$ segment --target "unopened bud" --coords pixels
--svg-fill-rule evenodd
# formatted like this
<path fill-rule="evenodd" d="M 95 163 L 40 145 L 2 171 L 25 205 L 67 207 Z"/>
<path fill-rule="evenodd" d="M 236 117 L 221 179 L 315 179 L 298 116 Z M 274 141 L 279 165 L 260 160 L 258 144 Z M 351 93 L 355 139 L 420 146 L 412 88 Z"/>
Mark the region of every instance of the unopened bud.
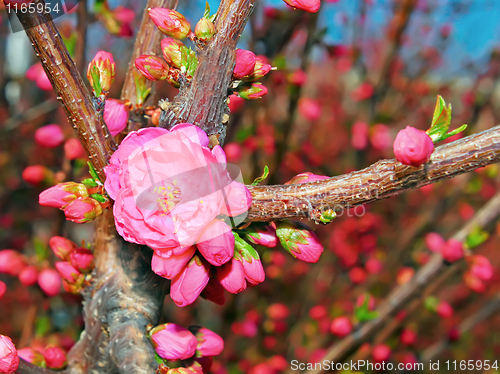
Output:
<path fill-rule="evenodd" d="M 69 205 L 64 208 L 64 212 L 67 220 L 77 223 L 84 223 L 89 222 L 93 220 L 97 217 L 102 214 L 102 208 L 98 201 L 89 197 L 84 198 L 79 198 L 70 203 Z"/>
<path fill-rule="evenodd" d="M 43 367 L 46 365 L 44 357 L 41 353 L 30 347 L 19 349 L 18 352 L 19 357 L 28 362 L 34 365 L 38 366 Z"/>
<path fill-rule="evenodd" d="M 249 100 L 254 99 L 258 99 L 265 95 L 268 91 L 266 87 L 260 83 L 252 83 L 251 86 L 245 85 L 240 85 L 238 88 L 238 95 L 244 99 Z"/>
<path fill-rule="evenodd" d="M 191 28 L 189 23 L 183 15 L 178 12 L 174 10 L 162 8 L 153 8 L 149 10 L 149 15 L 152 20 L 162 33 L 168 36 L 178 39 L 182 39 L 186 38 L 191 31 Z"/>
<path fill-rule="evenodd" d="M 318 261 L 323 251 L 323 247 L 318 238 L 310 228 L 300 222 L 286 221 L 282 221 L 278 223 L 276 233 L 283 247 L 294 257 L 306 262 L 314 263 Z"/>
<path fill-rule="evenodd" d="M 135 65 L 138 70 L 149 80 L 154 81 L 160 80 L 164 80 L 168 77 L 168 73 L 170 68 L 166 61 L 159 57 L 146 55 L 143 55 L 135 60 Z"/>
<path fill-rule="evenodd" d="M 91 85 L 95 95 L 99 96 L 102 94 L 106 94 L 110 89 L 115 77 L 115 63 L 112 54 L 104 51 L 99 51 L 95 56 L 88 66 L 87 77 Z"/>
<path fill-rule="evenodd" d="M 55 236 L 50 239 L 49 244 L 55 255 L 59 258 L 63 260 L 67 260 L 70 253 L 77 248 L 77 245 L 72 241 L 60 236 Z"/>
<path fill-rule="evenodd" d="M 182 53 L 181 48 L 185 46 L 181 41 L 171 38 L 164 38 L 161 43 L 161 47 L 164 58 L 168 64 L 176 68 L 180 69 L 182 65 Z"/>
<path fill-rule="evenodd" d="M 205 18 L 202 18 L 197 24 L 195 28 L 195 33 L 196 37 L 202 41 L 206 41 L 208 40 L 214 35 L 216 31 L 215 26 L 213 22 Z"/>
<path fill-rule="evenodd" d="M 71 202 L 78 198 L 83 198 L 88 197 L 88 191 L 85 185 L 73 182 L 67 182 L 58 184 L 42 192 L 39 196 L 39 204 L 43 206 L 54 207 L 54 208 L 63 209 Z"/>
<path fill-rule="evenodd" d="M 84 273 L 90 272 L 94 267 L 94 257 L 92 253 L 89 249 L 83 248 L 78 248 L 71 252 L 69 257 L 71 263 L 75 268 Z"/>
<path fill-rule="evenodd" d="M 267 74 L 268 74 L 272 67 L 261 57 L 260 56 L 256 56 L 255 61 L 255 65 L 252 73 L 244 77 L 243 80 L 253 82 L 258 80 L 265 76 Z"/>

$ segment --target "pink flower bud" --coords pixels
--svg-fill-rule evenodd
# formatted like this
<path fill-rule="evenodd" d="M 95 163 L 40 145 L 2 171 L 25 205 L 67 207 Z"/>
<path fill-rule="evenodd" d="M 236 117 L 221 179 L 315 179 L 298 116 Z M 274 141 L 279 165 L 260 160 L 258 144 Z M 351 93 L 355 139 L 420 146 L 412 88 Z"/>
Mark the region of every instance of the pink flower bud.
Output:
<path fill-rule="evenodd" d="M 30 347 L 19 349 L 18 352 L 19 357 L 28 362 L 34 365 L 39 366 L 46 366 L 45 360 L 43 355 L 41 353 L 34 349 Z"/>
<path fill-rule="evenodd" d="M 192 326 L 188 328 L 197 339 L 197 356 L 204 357 L 210 357 L 220 355 L 224 348 L 224 340 L 217 334 L 206 328 L 198 326 Z"/>
<path fill-rule="evenodd" d="M 388 360 L 391 354 L 391 350 L 390 347 L 384 344 L 379 344 L 374 347 L 372 351 L 372 356 L 375 362 L 383 362 Z"/>
<path fill-rule="evenodd" d="M 400 340 L 402 344 L 407 345 L 412 345 L 416 342 L 417 334 L 413 330 L 406 328 L 404 329 L 403 329 L 400 336 Z"/>
<path fill-rule="evenodd" d="M 201 18 L 199 22 L 196 25 L 195 29 L 195 33 L 196 37 L 202 41 L 207 41 L 214 35 L 216 31 L 215 26 L 213 22 L 205 18 Z"/>
<path fill-rule="evenodd" d="M 69 259 L 70 263 L 77 269 L 83 273 L 87 273 L 91 272 L 94 267 L 94 256 L 91 250 L 86 248 L 78 248 L 69 254 Z"/>
<path fill-rule="evenodd" d="M 286 185 L 291 184 L 296 184 L 314 182 L 330 178 L 327 176 L 316 175 L 310 172 L 304 172 L 299 174 L 294 177 L 289 181 L 285 183 Z"/>
<path fill-rule="evenodd" d="M 235 113 L 239 111 L 243 106 L 245 101 L 244 99 L 236 95 L 230 95 L 229 97 L 229 101 L 228 106 L 231 113 Z"/>
<path fill-rule="evenodd" d="M 238 88 L 238 93 L 240 97 L 246 100 L 258 99 L 267 94 L 268 91 L 266 87 L 260 83 L 252 83 L 251 86 L 245 85 L 240 85 Z"/>
<path fill-rule="evenodd" d="M 470 265 L 470 270 L 472 274 L 482 280 L 487 281 L 492 279 L 494 271 L 493 267 L 490 262 L 487 258 L 481 255 L 472 255 L 467 258 Z"/>
<path fill-rule="evenodd" d="M 12 341 L 8 336 L 0 335 L 0 373 L 14 373 L 17 369 L 19 364 L 19 360 L 18 353 Z"/>
<path fill-rule="evenodd" d="M 53 179 L 53 173 L 49 169 L 44 166 L 40 165 L 36 165 L 32 166 L 29 166 L 24 169 L 22 176 L 23 180 L 32 185 L 38 185 L 43 182 L 47 182 Z"/>
<path fill-rule="evenodd" d="M 75 199 L 63 209 L 67 220 L 77 223 L 84 223 L 89 222 L 93 220 L 97 217 L 102 214 L 102 208 L 98 201 L 94 199 L 89 197 Z"/>
<path fill-rule="evenodd" d="M 10 249 L 0 250 L 0 273 L 4 273 L 9 275 L 16 276 L 26 267 L 26 262 L 24 256 L 20 253 L 14 250 Z"/>
<path fill-rule="evenodd" d="M 353 267 L 349 272 L 349 279 L 355 284 L 361 284 L 365 282 L 367 277 L 367 274 L 365 270 L 361 267 L 357 266 L 358 267 Z"/>
<path fill-rule="evenodd" d="M 449 239 L 444 246 L 441 251 L 441 256 L 442 254 L 443 259 L 449 262 L 453 262 L 457 261 L 462 258 L 464 257 L 463 243 L 455 239 Z"/>
<path fill-rule="evenodd" d="M 306 262 L 314 263 L 318 261 L 323 251 L 323 247 L 320 242 L 319 239 L 310 228 L 300 222 L 286 221 L 280 221 L 277 226 L 276 233 L 282 245 L 293 257 Z"/>
<path fill-rule="evenodd" d="M 477 293 L 482 293 L 486 290 L 486 286 L 485 282 L 470 271 L 468 271 L 464 274 L 463 279 L 465 284 L 468 288 Z"/>
<path fill-rule="evenodd" d="M 196 245 L 200 252 L 209 263 L 216 266 L 220 266 L 232 259 L 234 252 L 234 246 L 235 240 L 232 232 L 229 226 L 224 222 L 215 218 L 205 229 L 199 238 Z"/>
<path fill-rule="evenodd" d="M 34 137 L 35 137 L 35 142 L 43 147 L 54 148 L 62 144 L 64 140 L 64 135 L 60 126 L 55 124 L 50 124 L 52 125 L 47 125 L 40 128 L 36 130 Z"/>
<path fill-rule="evenodd" d="M 170 68 L 166 61 L 159 57 L 147 55 L 142 55 L 135 60 L 135 66 L 141 73 L 144 76 L 149 80 L 154 81 L 167 79 Z"/>
<path fill-rule="evenodd" d="M 271 304 L 267 309 L 266 312 L 269 318 L 273 320 L 284 320 L 289 317 L 290 313 L 290 312 L 289 308 L 285 305 L 280 303 L 273 303 L 275 304 Z"/>
<path fill-rule="evenodd" d="M 309 310 L 309 316 L 313 319 L 317 320 L 321 320 L 328 316 L 328 312 L 325 306 L 321 305 L 316 305 Z"/>
<path fill-rule="evenodd" d="M 161 47 L 164 59 L 170 65 L 176 68 L 180 69 L 182 65 L 182 53 L 181 48 L 185 46 L 181 41 L 171 38 L 164 38 L 161 42 Z"/>
<path fill-rule="evenodd" d="M 55 266 L 62 278 L 69 283 L 76 283 L 82 275 L 79 271 L 68 262 L 64 261 L 60 262 L 55 262 Z"/>
<path fill-rule="evenodd" d="M 204 299 L 209 300 L 219 305 L 224 305 L 225 301 L 224 289 L 216 278 L 211 277 L 207 285 L 201 294 Z"/>
<path fill-rule="evenodd" d="M 127 23 L 132 23 L 135 19 L 135 14 L 134 10 L 121 6 L 117 6 L 113 11 L 113 15 L 116 20 L 120 22 Z"/>
<path fill-rule="evenodd" d="M 95 88 L 100 85 L 101 90 L 105 93 L 109 91 L 113 82 L 115 78 L 115 73 L 116 65 L 113 58 L 112 54 L 104 51 L 99 51 L 95 56 L 88 66 L 87 75 L 88 80 L 96 93 L 101 94 Z M 98 79 L 98 82 L 94 81 L 94 77 Z"/>
<path fill-rule="evenodd" d="M 38 272 L 35 266 L 28 266 L 22 270 L 21 271 L 18 276 L 19 279 L 22 285 L 26 287 L 31 286 L 37 283 L 38 276 Z"/>
<path fill-rule="evenodd" d="M 63 209 L 70 203 L 78 198 L 84 198 L 88 197 L 88 191 L 85 185 L 73 182 L 67 182 L 58 184 L 42 192 L 39 196 L 39 204 L 43 206 L 53 207 L 54 208 Z"/>
<path fill-rule="evenodd" d="M 286 4 L 294 8 L 306 11 L 311 13 L 315 13 L 319 10 L 320 6 L 320 0 L 284 0 Z"/>
<path fill-rule="evenodd" d="M 59 258 L 63 260 L 68 260 L 71 252 L 77 248 L 77 245 L 73 242 L 63 237 L 55 236 L 50 239 L 49 244 L 55 255 Z"/>
<path fill-rule="evenodd" d="M 425 242 L 428 249 L 433 252 L 441 252 L 441 251 L 444 247 L 446 243 L 442 236 L 437 233 L 433 232 L 429 233 L 425 236 Z"/>
<path fill-rule="evenodd" d="M 255 285 L 264 281 L 265 279 L 265 274 L 259 255 L 255 249 L 236 234 L 234 234 L 235 240 L 235 249 L 242 260 L 243 268 L 246 280 L 250 283 Z"/>
<path fill-rule="evenodd" d="M 7 288 L 6 284 L 2 281 L 0 281 L 0 299 L 2 298 L 5 293 Z"/>
<path fill-rule="evenodd" d="M 321 107 L 318 101 L 310 98 L 303 97 L 299 99 L 298 106 L 298 110 L 301 115 L 306 119 L 310 121 L 316 121 L 321 118 Z"/>
<path fill-rule="evenodd" d="M 184 360 L 190 358 L 195 354 L 197 345 L 197 339 L 189 330 L 173 323 L 167 323 L 158 326 L 151 330 L 150 335 L 154 349 L 159 356 L 167 360 Z"/>
<path fill-rule="evenodd" d="M 191 31 L 191 28 L 189 23 L 183 15 L 178 12 L 174 10 L 162 8 L 153 8 L 149 10 L 149 15 L 152 20 L 162 33 L 173 38 L 178 39 L 182 39 L 186 38 Z"/>
<path fill-rule="evenodd" d="M 274 223 L 268 224 L 264 224 L 254 223 L 245 229 L 245 239 L 251 243 L 271 248 L 277 246 L 276 226 Z"/>
<path fill-rule="evenodd" d="M 259 56 L 255 56 L 255 65 L 252 72 L 248 75 L 243 78 L 246 81 L 254 82 L 260 79 L 269 73 L 272 68 L 270 64 L 266 62 L 263 57 Z"/>
<path fill-rule="evenodd" d="M 416 167 L 418 167 L 427 162 L 434 150 L 434 145 L 430 137 L 426 133 L 425 131 L 419 130 L 409 126 L 405 129 L 400 131 L 395 140 L 393 146 L 396 159 L 405 165 L 410 165 Z"/>
<path fill-rule="evenodd" d="M 61 348 L 54 346 L 46 348 L 43 355 L 46 363 L 47 367 L 53 369 L 58 369 L 56 370 L 62 369 L 67 366 L 67 361 L 65 352 Z"/>
<path fill-rule="evenodd" d="M 441 301 L 437 307 L 436 306 L 436 311 L 439 316 L 446 319 L 451 317 L 453 314 L 453 309 L 450 305 L 450 304 L 445 301 Z"/>
<path fill-rule="evenodd" d="M 210 269 L 210 265 L 204 259 L 197 255 L 194 255 L 187 265 L 183 268 L 181 272 L 172 279 L 171 286 L 170 296 L 177 306 L 185 306 L 193 303 L 203 290 L 209 281 L 210 275 L 209 273 Z"/>
<path fill-rule="evenodd" d="M 196 246 L 192 246 L 181 254 L 177 255 L 172 254 L 167 257 L 163 257 L 161 251 L 156 251 L 153 255 L 151 266 L 153 271 L 160 276 L 168 279 L 172 279 L 180 273 L 193 256 L 196 250 Z"/>
<path fill-rule="evenodd" d="M 246 281 L 244 269 L 241 259 L 239 260 L 236 253 L 234 258 L 229 262 L 217 268 L 216 269 L 216 276 L 220 283 L 227 291 L 231 293 L 236 294 L 245 290 L 247 286 Z"/>
<path fill-rule="evenodd" d="M 331 333 L 339 337 L 343 337 L 349 335 L 352 330 L 352 326 L 350 321 L 347 317 L 343 316 L 334 319 L 331 324 L 330 329 Z"/>
<path fill-rule="evenodd" d="M 61 278 L 59 274 L 56 270 L 52 269 L 43 269 L 39 274 L 38 279 L 38 283 L 42 290 L 49 296 L 55 296 L 59 294 L 62 283 Z"/>
<path fill-rule="evenodd" d="M 65 157 L 70 160 L 73 160 L 81 158 L 85 158 L 88 156 L 87 155 L 81 143 L 78 139 L 74 138 L 70 138 L 65 142 L 64 147 Z"/>
<path fill-rule="evenodd" d="M 107 99 L 105 102 L 105 106 L 103 116 L 105 122 L 107 126 L 110 131 L 111 135 L 115 136 L 124 130 L 128 122 L 128 112 L 125 107 L 122 101 L 111 99 Z"/>
<path fill-rule="evenodd" d="M 236 49 L 236 57 L 235 66 L 233 72 L 233 77 L 236 79 L 240 79 L 253 73 L 255 67 L 256 61 L 256 57 L 254 53 L 250 51 L 241 49 Z"/>
<path fill-rule="evenodd" d="M 226 205 L 222 206 L 221 213 L 227 215 L 231 217 L 234 217 L 247 212 L 251 205 L 252 199 L 250 192 L 246 186 L 240 183 L 234 181 L 227 185 L 224 189 Z"/>

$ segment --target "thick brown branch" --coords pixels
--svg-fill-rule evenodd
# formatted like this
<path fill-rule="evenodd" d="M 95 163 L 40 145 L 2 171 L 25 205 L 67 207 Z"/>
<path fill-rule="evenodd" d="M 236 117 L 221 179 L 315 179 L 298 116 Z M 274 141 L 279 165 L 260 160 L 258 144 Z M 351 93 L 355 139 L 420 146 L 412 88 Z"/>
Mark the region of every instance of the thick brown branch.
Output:
<path fill-rule="evenodd" d="M 176 124 L 184 122 L 192 123 L 200 127 L 210 136 L 214 135 L 218 138 L 219 144 L 223 144 L 225 138 L 228 109 L 226 101 L 228 88 L 230 83 L 234 66 L 236 45 L 253 9 L 256 0 L 222 0 L 217 15 L 215 24 L 217 32 L 207 45 L 198 51 L 199 64 L 190 86 L 183 86 L 170 107 L 162 115 L 160 127 L 170 128 Z"/>
<path fill-rule="evenodd" d="M 447 266 L 441 255 L 437 252 L 431 258 L 413 277 L 410 281 L 394 289 L 387 297 L 383 303 L 377 310 L 379 317 L 363 324 L 352 333 L 331 348 L 329 350 L 323 359 L 335 362 L 342 362 L 363 343 L 372 337 L 400 310 L 412 300 L 418 297 L 427 289 L 433 289 L 433 282 L 438 280 L 439 276 Z M 497 193 L 466 225 L 453 236 L 454 239 L 461 241 L 465 240 L 469 234 L 479 227 L 485 229 L 498 219 L 500 212 L 500 193 Z M 310 370 L 306 374 L 318 374 L 324 372 L 321 370 Z"/>
<path fill-rule="evenodd" d="M 496 162 L 500 162 L 500 125 L 482 132 L 436 148 L 429 163 L 418 168 L 404 165 L 394 159 L 390 160 L 382 160 L 365 169 L 317 182 L 297 185 L 265 186 L 249 187 L 253 200 L 247 221 L 268 221 L 300 217 L 309 217 L 316 221 L 324 210 L 332 209 L 336 211 L 386 198 L 433 183 L 459 175 Z"/>
<path fill-rule="evenodd" d="M 50 13 L 42 14 L 26 12 L 25 14 L 19 11 L 17 15 L 27 34 L 57 95 L 57 99 L 61 101 L 66 112 L 69 121 L 76 131 L 79 138 L 89 157 L 99 174 L 104 178 L 103 169 L 106 165 L 110 156 L 116 148 L 115 142 L 103 120 L 94 107 L 92 97 L 84 83 L 51 17 Z M 35 0 L 35 10 L 38 4 L 42 4 L 45 10 L 44 0 Z"/>

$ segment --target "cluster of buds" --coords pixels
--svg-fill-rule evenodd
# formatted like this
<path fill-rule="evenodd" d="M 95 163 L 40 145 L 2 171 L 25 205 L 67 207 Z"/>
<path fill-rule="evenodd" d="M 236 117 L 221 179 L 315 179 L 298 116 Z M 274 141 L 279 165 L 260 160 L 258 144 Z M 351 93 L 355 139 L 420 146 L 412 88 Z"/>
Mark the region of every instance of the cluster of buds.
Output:
<path fill-rule="evenodd" d="M 236 57 L 235 66 L 233 72 L 233 78 L 235 81 L 236 92 L 238 96 L 246 100 L 257 99 L 267 94 L 267 88 L 256 81 L 264 77 L 272 69 L 271 65 L 267 62 L 266 58 L 262 56 L 257 56 L 252 52 L 247 50 L 239 49 L 236 52 Z"/>
<path fill-rule="evenodd" d="M 444 260 L 450 262 L 454 262 L 459 260 L 464 257 L 464 246 L 462 242 L 452 238 L 446 241 L 437 233 L 430 233 L 426 235 L 425 240 L 427 247 L 433 252 L 440 253 Z"/>
<path fill-rule="evenodd" d="M 104 51 L 99 51 L 88 65 L 87 76 L 95 96 L 99 98 L 107 95 L 115 78 L 115 74 L 116 66 L 112 54 Z"/>
<path fill-rule="evenodd" d="M 465 283 L 469 288 L 475 292 L 481 293 L 486 290 L 486 282 L 492 280 L 494 273 L 494 269 L 490 261 L 485 257 L 481 255 L 472 255 L 467 257 L 467 262 L 469 266 L 469 270 L 465 273 L 463 278 Z"/>
<path fill-rule="evenodd" d="M 82 183 L 68 182 L 58 184 L 42 192 L 39 196 L 39 201 L 40 205 L 56 208 L 63 210 L 67 220 L 77 223 L 86 223 L 93 220 L 102 214 L 103 209 L 111 206 L 111 203 L 104 191 L 102 184 L 99 180 L 94 171 L 94 177 L 83 180 Z"/>
<path fill-rule="evenodd" d="M 160 366 L 160 373 L 170 374 L 179 373 L 208 373 L 212 365 L 212 361 L 213 357 L 219 355 L 224 348 L 224 341 L 219 335 L 206 328 L 198 326 L 191 326 L 187 329 L 174 323 L 167 323 L 157 326 L 149 331 L 149 337 L 154 348 L 159 357 L 164 361 Z M 184 367 L 172 369 L 168 368 L 168 361 L 176 361 L 180 359 Z"/>
<path fill-rule="evenodd" d="M 107 0 L 95 1 L 94 9 L 96 16 L 103 25 L 110 33 L 119 37 L 131 37 L 133 34 L 132 23 L 135 18 L 135 14 L 133 10 L 122 6 L 119 6 L 112 10 L 111 10 Z"/>
<path fill-rule="evenodd" d="M 49 244 L 55 255 L 63 261 L 56 262 L 55 266 L 63 281 L 64 289 L 68 292 L 78 294 L 84 286 L 86 275 L 92 271 L 94 267 L 94 257 L 90 249 L 84 248 L 80 248 L 73 242 L 63 237 L 55 236 L 50 239 Z"/>

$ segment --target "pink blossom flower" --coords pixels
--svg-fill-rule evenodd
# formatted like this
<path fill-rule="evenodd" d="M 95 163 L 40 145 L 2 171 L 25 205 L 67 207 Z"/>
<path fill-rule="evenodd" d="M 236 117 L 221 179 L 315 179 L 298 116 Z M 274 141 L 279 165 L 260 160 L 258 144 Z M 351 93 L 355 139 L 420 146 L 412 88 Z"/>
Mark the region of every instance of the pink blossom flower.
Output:
<path fill-rule="evenodd" d="M 219 266 L 231 260 L 233 256 L 235 239 L 231 230 L 226 223 L 215 218 L 205 229 L 197 241 L 197 247 L 200 252 L 209 263 L 216 266 Z"/>
<path fill-rule="evenodd" d="M 280 221 L 277 226 L 276 234 L 282 245 L 293 257 L 306 262 L 314 263 L 318 261 L 323 251 L 323 247 L 318 238 L 310 228 L 300 222 L 286 221 Z"/>
<path fill-rule="evenodd" d="M 394 153 L 397 160 L 406 165 L 410 165 L 416 167 L 418 167 L 427 162 L 434 150 L 434 145 L 430 137 L 426 133 L 425 131 L 419 130 L 409 126 L 405 129 L 400 131 L 397 136 L 394 142 Z"/>
<path fill-rule="evenodd" d="M 267 308 L 266 312 L 269 317 L 270 318 L 274 320 L 284 320 L 289 317 L 290 313 L 290 312 L 289 308 L 285 305 L 280 303 L 275 303 L 271 305 Z"/>
<path fill-rule="evenodd" d="M 171 131 L 160 128 L 147 128 L 131 133 L 123 140 L 118 149 L 111 157 L 110 165 L 105 168 L 107 178 L 105 185 L 108 194 L 115 200 L 114 209 L 115 221 L 118 233 L 128 241 L 149 246 L 167 253 L 180 254 L 195 244 L 208 224 L 220 215 L 225 205 L 223 191 L 232 181 L 226 169 L 226 159 L 221 146 L 215 146 L 212 150 L 208 149 L 208 137 L 202 130 L 192 124 L 181 124 L 174 127 Z M 232 189 L 225 193 L 231 208 L 236 207 L 238 213 L 242 211 L 241 203 L 242 197 L 240 193 L 236 194 L 237 201 L 231 201 L 233 194 Z"/>
<path fill-rule="evenodd" d="M 26 287 L 36 284 L 38 277 L 38 272 L 35 266 L 31 265 L 33 266 L 28 266 L 26 267 L 19 273 L 18 277 L 22 285 Z"/>
<path fill-rule="evenodd" d="M 379 344 L 374 347 L 372 351 L 372 356 L 374 360 L 374 361 L 379 362 L 387 361 L 391 355 L 391 351 L 390 347 L 384 344 Z"/>
<path fill-rule="evenodd" d="M 298 110 L 301 115 L 306 119 L 310 121 L 316 121 L 321 118 L 321 107 L 318 101 L 310 98 L 303 97 L 299 99 L 298 106 Z"/>
<path fill-rule="evenodd" d="M 163 277 L 168 279 L 172 279 L 180 273 L 193 256 L 196 250 L 196 246 L 191 246 L 189 249 L 179 255 L 171 254 L 166 255 L 160 251 L 157 250 L 153 255 L 152 262 L 151 266 L 153 271 L 157 274 Z"/>
<path fill-rule="evenodd" d="M 0 299 L 2 298 L 5 293 L 7 288 L 6 284 L 2 281 L 0 281 Z"/>
<path fill-rule="evenodd" d="M 327 176 L 316 175 L 311 172 L 304 172 L 299 174 L 294 177 L 289 181 L 285 183 L 285 185 L 292 184 L 296 184 L 314 182 L 330 178 Z"/>
<path fill-rule="evenodd" d="M 70 253 L 77 248 L 77 245 L 73 242 L 63 237 L 59 236 L 53 236 L 49 241 L 49 245 L 53 251 L 56 256 L 62 260 L 67 260 Z"/>
<path fill-rule="evenodd" d="M 69 257 L 71 265 L 77 269 L 81 272 L 86 273 L 90 272 L 94 267 L 94 257 L 92 251 L 86 248 L 78 248 L 70 253 Z"/>
<path fill-rule="evenodd" d="M 242 155 L 242 148 L 240 144 L 236 143 L 229 143 L 224 146 L 224 150 L 228 161 L 231 162 L 237 162 L 241 159 Z M 238 99 L 243 100 L 245 99 L 238 98 Z"/>
<path fill-rule="evenodd" d="M 377 124 L 373 126 L 370 138 L 371 145 L 376 149 L 381 151 L 389 148 L 392 142 L 392 138 L 390 132 L 390 130 L 388 126 L 384 124 Z"/>
<path fill-rule="evenodd" d="M 441 252 L 442 258 L 449 262 L 453 262 L 457 261 L 462 258 L 464 257 L 463 243 L 455 239 L 449 239 L 446 243 L 446 245 L 442 248 Z"/>
<path fill-rule="evenodd" d="M 331 333 L 337 336 L 342 337 L 347 336 L 352 330 L 352 325 L 350 321 L 347 317 L 343 316 L 334 319 L 331 324 L 330 329 Z"/>
<path fill-rule="evenodd" d="M 110 99 L 105 100 L 105 105 L 103 117 L 106 124 L 112 135 L 115 136 L 125 129 L 128 121 L 128 112 L 125 107 L 124 103 L 118 100 Z"/>
<path fill-rule="evenodd" d="M 230 217 L 234 217 L 242 214 L 248 211 L 251 205 L 252 198 L 250 193 L 248 189 L 242 184 L 237 182 L 232 182 L 224 188 L 224 203 L 221 209 L 221 213 Z"/>
<path fill-rule="evenodd" d="M 0 335 L 0 373 L 14 373 L 17 369 L 19 364 L 19 360 L 18 353 L 12 341 L 8 336 Z"/>
<path fill-rule="evenodd" d="M 67 220 L 77 223 L 83 223 L 90 222 L 101 214 L 102 214 L 102 208 L 98 201 L 90 197 L 85 197 L 83 198 L 79 198 L 74 200 L 70 203 L 64 208 L 64 213 Z"/>
<path fill-rule="evenodd" d="M 219 355 L 223 351 L 224 347 L 224 340 L 217 334 L 206 328 L 197 326 L 191 326 L 189 329 L 194 335 L 197 339 L 197 354 L 201 357 L 210 357 Z"/>
<path fill-rule="evenodd" d="M 70 138 L 65 142 L 64 147 L 65 157 L 70 160 L 74 160 L 80 158 L 84 158 L 88 157 L 81 143 L 78 139 L 74 138 Z"/>
<path fill-rule="evenodd" d="M 241 79 L 246 76 L 251 74 L 254 70 L 256 62 L 256 57 L 254 53 L 248 50 L 240 49 L 236 49 L 236 59 L 235 66 L 233 72 L 233 77 L 237 79 Z"/>
<path fill-rule="evenodd" d="M 442 236 L 437 233 L 433 232 L 429 233 L 425 236 L 425 242 L 428 249 L 433 252 L 441 252 L 442 248 L 444 247 L 446 243 Z"/>
<path fill-rule="evenodd" d="M 247 286 L 245 276 L 244 270 L 242 262 L 235 257 L 231 261 L 221 266 L 216 268 L 216 272 L 217 278 L 222 286 L 230 293 L 236 294 L 245 290 Z"/>
<path fill-rule="evenodd" d="M 18 352 L 19 357 L 26 361 L 38 366 L 45 366 L 45 360 L 42 354 L 36 350 L 30 347 L 19 349 Z"/>
<path fill-rule="evenodd" d="M 59 294 L 62 283 L 61 278 L 59 274 L 56 270 L 52 269 L 44 269 L 39 273 L 38 278 L 38 283 L 42 290 L 49 296 L 55 296 Z"/>
<path fill-rule="evenodd" d="M 63 369 L 67 364 L 66 354 L 61 348 L 56 346 L 46 348 L 43 355 L 48 368 L 57 369 Z"/>
<path fill-rule="evenodd" d="M 34 137 L 35 137 L 35 142 L 43 147 L 54 148 L 62 144 L 64 140 L 64 134 L 60 126 L 55 124 L 52 124 L 41 127 L 36 130 Z"/>
<path fill-rule="evenodd" d="M 26 267 L 26 261 L 23 255 L 15 250 L 10 249 L 0 250 L 0 273 L 4 273 L 9 275 L 16 276 Z"/>
<path fill-rule="evenodd" d="M 30 80 L 35 82 L 38 88 L 45 91 L 53 91 L 52 85 L 45 72 L 43 68 L 41 63 L 37 63 L 32 66 L 26 71 L 26 78 Z"/>
<path fill-rule="evenodd" d="M 210 272 L 210 266 L 204 259 L 197 255 L 195 255 L 183 269 L 172 280 L 171 285 L 170 296 L 177 306 L 185 306 L 193 303 L 203 290 L 207 284 L 210 277 L 209 270 Z"/>
<path fill-rule="evenodd" d="M 363 122 L 357 122 L 353 124 L 351 131 L 351 143 L 354 148 L 358 150 L 362 150 L 366 148 L 368 144 L 369 127 L 367 123 Z"/>
<path fill-rule="evenodd" d="M 88 196 L 88 191 L 85 185 L 73 182 L 67 182 L 65 183 L 61 183 L 49 188 L 49 189 L 43 191 L 39 196 L 39 204 L 43 206 L 54 207 L 54 208 L 63 209 L 70 203 L 78 198 L 84 198 Z"/>
<path fill-rule="evenodd" d="M 407 345 L 413 345 L 416 341 L 417 336 L 416 332 L 408 328 L 406 328 L 401 332 L 400 339 L 402 344 Z"/>
<path fill-rule="evenodd" d="M 151 330 L 150 336 L 152 341 L 153 347 L 160 357 L 169 360 L 184 360 L 190 358 L 195 354 L 197 345 L 197 339 L 189 330 L 173 323 L 167 323 L 158 326 Z"/>

